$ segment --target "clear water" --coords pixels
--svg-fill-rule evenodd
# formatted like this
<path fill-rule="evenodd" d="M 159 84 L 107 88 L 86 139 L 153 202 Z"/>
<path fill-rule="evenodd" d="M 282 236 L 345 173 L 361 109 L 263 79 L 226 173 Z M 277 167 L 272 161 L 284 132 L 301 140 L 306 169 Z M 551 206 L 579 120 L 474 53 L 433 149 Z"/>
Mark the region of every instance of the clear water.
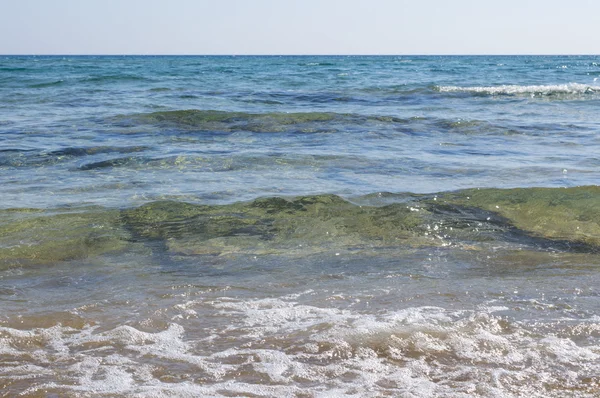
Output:
<path fill-rule="evenodd" d="M 598 254 L 600 241 L 599 154 L 600 56 L 390 57 L 85 57 L 0 57 L 0 390 L 6 396 L 217 396 L 594 397 L 600 395 L 600 279 Z"/>

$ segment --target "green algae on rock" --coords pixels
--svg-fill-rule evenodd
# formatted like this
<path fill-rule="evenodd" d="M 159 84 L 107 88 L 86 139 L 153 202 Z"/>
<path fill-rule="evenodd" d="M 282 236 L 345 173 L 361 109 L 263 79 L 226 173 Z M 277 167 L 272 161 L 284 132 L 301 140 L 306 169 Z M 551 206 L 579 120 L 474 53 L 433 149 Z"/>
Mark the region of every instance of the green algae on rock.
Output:
<path fill-rule="evenodd" d="M 0 266 L 31 265 L 45 265 L 67 260 L 78 259 L 118 250 L 124 248 L 127 243 L 128 237 L 127 232 L 119 227 L 119 212 L 115 210 L 108 210 L 100 208 L 83 208 L 79 209 L 47 211 L 35 209 L 12 209 L 0 211 Z"/>
<path fill-rule="evenodd" d="M 147 239 L 157 239 L 164 242 L 169 250 L 187 254 L 241 252 L 269 253 L 294 250 L 300 247 L 312 247 L 315 251 L 324 250 L 329 247 L 347 247 L 367 245 L 391 245 L 415 243 L 424 236 L 420 232 L 422 219 L 403 205 L 391 205 L 380 207 L 357 206 L 334 195 L 316 195 L 287 200 L 279 197 L 260 199 L 251 202 L 217 206 L 207 206 L 165 201 L 149 203 L 140 207 L 123 211 L 123 220 L 135 236 Z"/>
<path fill-rule="evenodd" d="M 593 247 L 600 248 L 600 186 L 583 186 L 568 188 L 557 188 L 471 189 L 450 193 L 441 194 L 439 200 L 458 205 L 478 208 L 495 213 L 509 221 L 513 226 L 536 236 L 554 240 L 560 240 Z"/>
<path fill-rule="evenodd" d="M 260 254 L 295 253 L 300 255 L 333 250 L 359 250 L 390 247 L 420 247 L 458 244 L 467 249 L 483 249 L 490 243 L 511 242 L 538 250 L 557 249 L 563 251 L 597 252 L 600 245 L 600 187 L 579 187 L 574 188 L 473 189 L 439 194 L 434 197 L 429 195 L 392 196 L 383 202 L 366 196 L 358 205 L 334 195 L 319 195 L 290 198 L 271 197 L 224 205 L 204 205 L 175 201 L 158 201 L 119 211 L 95 207 L 63 210 L 11 209 L 0 212 L 0 265 L 46 264 L 97 255 L 122 249 L 136 241 L 159 243 L 159 248 L 173 254 L 193 255 Z"/>

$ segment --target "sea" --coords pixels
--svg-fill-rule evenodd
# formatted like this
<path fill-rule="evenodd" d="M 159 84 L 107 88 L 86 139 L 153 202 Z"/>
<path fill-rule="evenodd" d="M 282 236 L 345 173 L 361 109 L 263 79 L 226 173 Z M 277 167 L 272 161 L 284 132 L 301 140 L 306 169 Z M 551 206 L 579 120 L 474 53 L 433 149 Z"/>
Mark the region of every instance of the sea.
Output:
<path fill-rule="evenodd" d="M 600 56 L 0 56 L 0 397 L 528 397 L 600 397 L 600 155 Z"/>

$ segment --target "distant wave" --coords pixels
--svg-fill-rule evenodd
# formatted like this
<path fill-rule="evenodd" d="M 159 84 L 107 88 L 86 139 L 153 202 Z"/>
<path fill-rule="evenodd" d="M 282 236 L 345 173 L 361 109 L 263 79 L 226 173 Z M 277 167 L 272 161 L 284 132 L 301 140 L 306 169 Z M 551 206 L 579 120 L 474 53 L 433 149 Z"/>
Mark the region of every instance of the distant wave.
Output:
<path fill-rule="evenodd" d="M 307 63 L 298 63 L 299 66 L 334 66 L 335 64 L 336 63 L 326 62 L 309 62 Z"/>
<path fill-rule="evenodd" d="M 462 87 L 460 86 L 438 86 L 436 91 L 450 93 L 470 93 L 488 95 L 519 95 L 542 96 L 565 95 L 577 95 L 599 93 L 600 87 L 577 83 L 567 83 L 569 84 L 546 85 L 527 85 L 529 86 L 515 85 L 485 86 Z"/>
<path fill-rule="evenodd" d="M 114 82 L 139 81 L 152 81 L 154 80 L 141 76 L 137 75 L 119 74 L 111 75 L 92 76 L 82 79 L 82 81 L 95 83 Z"/>
<path fill-rule="evenodd" d="M 20 72 L 25 71 L 28 69 L 24 67 L 0 67 L 0 71 L 5 72 Z"/>
<path fill-rule="evenodd" d="M 28 87 L 32 88 L 43 88 L 56 86 L 64 84 L 66 82 L 63 80 L 56 80 L 58 81 L 45 82 L 43 83 L 33 84 Z"/>

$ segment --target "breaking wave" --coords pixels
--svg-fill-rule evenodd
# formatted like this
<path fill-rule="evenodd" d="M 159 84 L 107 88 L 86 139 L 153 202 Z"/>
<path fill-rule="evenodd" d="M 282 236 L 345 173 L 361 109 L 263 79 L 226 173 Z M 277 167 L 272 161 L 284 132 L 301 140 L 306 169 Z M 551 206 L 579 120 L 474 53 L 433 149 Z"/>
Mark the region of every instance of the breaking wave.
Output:
<path fill-rule="evenodd" d="M 83 396 L 313 396 L 371 396 L 536 397 L 595 396 L 599 391 L 597 376 L 600 371 L 598 347 L 592 344 L 576 344 L 573 339 L 581 325 L 598 331 L 598 321 L 578 322 L 560 336 L 539 335 L 531 325 L 507 320 L 497 314 L 503 307 L 481 307 L 474 310 L 449 310 L 437 307 L 414 307 L 375 315 L 331 307 L 320 307 L 299 303 L 292 296 L 279 298 L 243 300 L 231 297 L 183 302 L 163 310 L 173 316 L 173 321 L 160 330 L 149 331 L 139 326 L 122 325 L 110 328 L 99 325 L 56 326 L 26 330 L 0 326 L 0 355 L 6 359 L 0 367 L 0 379 L 8 380 L 8 392 L 27 394 L 76 394 Z M 224 324 L 197 329 L 199 311 L 208 311 Z"/>
<path fill-rule="evenodd" d="M 568 84 L 546 85 L 510 85 L 488 86 L 475 86 L 471 87 L 451 86 L 438 86 L 437 91 L 445 93 L 467 93 L 483 95 L 500 96 L 504 95 L 513 96 L 530 96 L 534 97 L 551 96 L 567 96 L 582 95 L 600 93 L 600 87 L 577 83 L 566 83 Z"/>

